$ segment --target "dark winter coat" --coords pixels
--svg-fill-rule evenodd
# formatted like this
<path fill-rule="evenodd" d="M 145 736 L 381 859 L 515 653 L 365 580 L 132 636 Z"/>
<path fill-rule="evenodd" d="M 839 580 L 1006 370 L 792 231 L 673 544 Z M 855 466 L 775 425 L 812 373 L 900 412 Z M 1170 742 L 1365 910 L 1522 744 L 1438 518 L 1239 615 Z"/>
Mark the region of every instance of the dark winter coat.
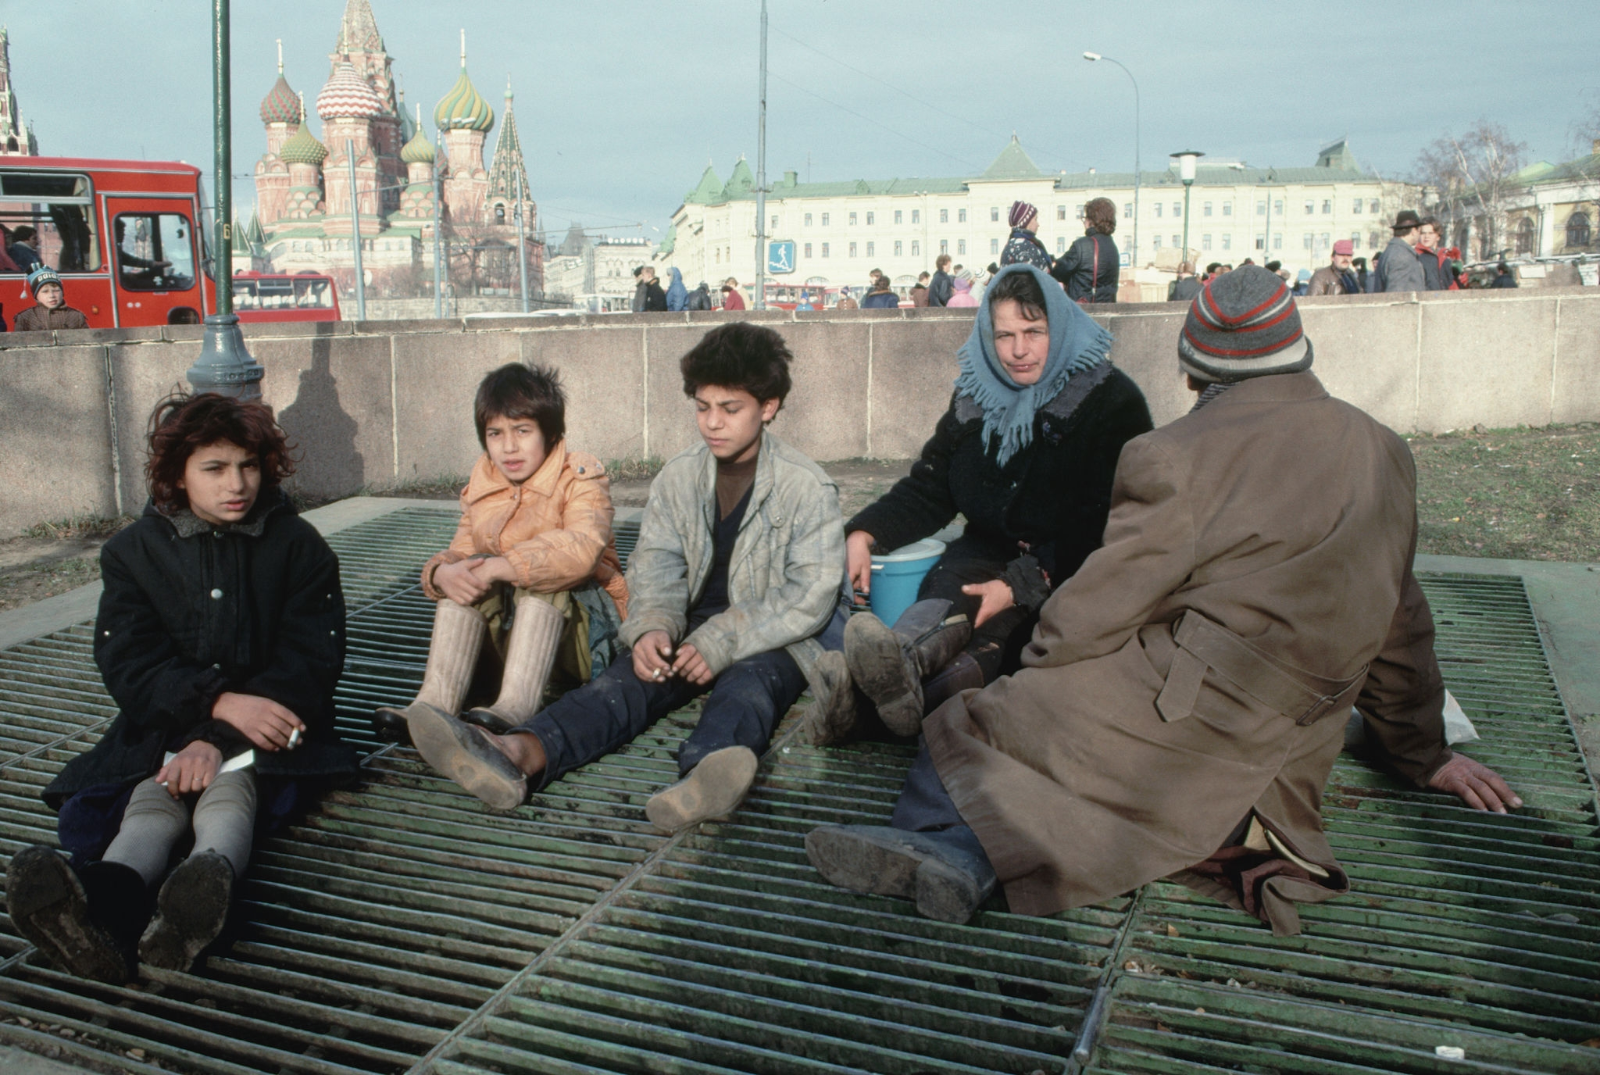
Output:
<path fill-rule="evenodd" d="M 1112 483 L 1123 444 L 1154 428 L 1144 395 L 1130 378 L 1107 362 L 1070 378 L 1061 392 L 1036 413 L 1032 442 L 1000 467 L 982 437 L 982 413 L 970 398 L 956 396 L 907 476 L 846 524 L 845 530 L 870 532 L 879 551 L 891 550 L 936 533 L 960 513 L 967 519 L 962 545 L 976 554 L 1013 564 L 1006 572 L 1018 604 L 1036 609 L 1045 595 L 1016 584 L 1019 577 L 1037 572 L 1017 563 L 1023 557 L 1019 542 L 1026 543 L 1052 588 L 1071 576 L 1100 542 L 1111 503 Z"/>
<path fill-rule="evenodd" d="M 89 327 L 86 317 L 81 311 L 70 306 L 63 306 L 52 309 L 39 304 L 22 310 L 15 317 L 13 331 L 44 331 L 62 329 L 80 329 Z"/>
<path fill-rule="evenodd" d="M 659 282 L 651 279 L 648 284 L 644 285 L 643 308 L 645 312 L 663 312 L 669 310 L 666 295 Z"/>
<path fill-rule="evenodd" d="M 1062 282 L 1070 299 L 1096 303 L 1111 303 L 1116 301 L 1119 277 L 1120 262 L 1118 249 L 1112 237 L 1091 230 L 1073 243 L 1049 271 L 1053 277 Z"/>
<path fill-rule="evenodd" d="M 891 290 L 870 291 L 861 301 L 861 309 L 893 309 L 899 307 L 899 296 Z"/>
<path fill-rule="evenodd" d="M 336 556 L 279 491 L 242 523 L 216 530 L 187 511 L 168 517 L 149 504 L 140 519 L 105 543 L 101 553 L 102 589 L 93 648 L 107 690 L 121 710 L 95 748 L 69 762 L 42 795 L 53 809 L 83 789 L 136 782 L 157 773 L 165 755 L 199 739 L 212 742 L 227 759 L 252 747 L 241 731 L 210 716 L 216 697 L 227 691 L 267 697 L 294 712 L 307 725 L 303 743 L 293 751 L 255 751 L 255 771 L 265 777 L 346 777 L 356 772 L 357 756 L 335 733 L 333 691 L 342 670 L 345 650 L 345 609 Z"/>
<path fill-rule="evenodd" d="M 1047 273 L 1051 271 L 1053 260 L 1047 250 L 1034 233 L 1023 227 L 1014 227 L 1002 252 L 1000 266 L 1018 263 L 1032 264 Z"/>
<path fill-rule="evenodd" d="M 928 300 L 927 305 L 931 307 L 946 307 L 952 295 L 953 291 L 953 279 L 951 275 L 942 269 L 935 272 L 928 287 Z"/>
<path fill-rule="evenodd" d="M 1195 276 L 1191 275 L 1177 279 L 1169 287 L 1168 297 L 1169 301 L 1190 302 L 1203 289 L 1200 282 Z"/>

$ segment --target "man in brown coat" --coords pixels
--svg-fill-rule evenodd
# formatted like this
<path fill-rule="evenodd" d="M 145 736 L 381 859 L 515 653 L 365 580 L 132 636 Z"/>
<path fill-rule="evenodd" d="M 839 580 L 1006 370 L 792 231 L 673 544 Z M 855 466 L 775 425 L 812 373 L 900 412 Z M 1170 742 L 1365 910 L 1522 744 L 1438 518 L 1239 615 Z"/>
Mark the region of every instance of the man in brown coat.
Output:
<path fill-rule="evenodd" d="M 1354 245 L 1352 240 L 1343 239 L 1334 241 L 1330 265 L 1322 267 L 1312 274 L 1306 292 L 1307 297 L 1352 294 L 1360 294 L 1360 288 L 1352 268 Z"/>
<path fill-rule="evenodd" d="M 1192 413 L 1123 447 L 1103 546 L 1048 600 L 1018 674 L 953 698 L 925 720 L 925 742 L 889 828 L 824 826 L 807 835 L 808 857 L 830 882 L 855 890 L 914 897 L 924 915 L 964 922 L 999 880 L 1013 912 L 1041 915 L 1106 899 L 1170 874 L 1258 916 L 1281 935 L 1299 931 L 1296 903 L 1330 899 L 1350 887 L 1322 831 L 1319 800 L 1355 703 L 1391 764 L 1417 784 L 1455 792 L 1475 807 L 1502 811 L 1522 803 L 1493 771 L 1446 747 L 1442 725 L 1443 684 L 1434 654 L 1431 612 L 1410 570 L 1416 539 L 1415 470 L 1405 441 L 1356 408 L 1329 396 L 1311 370 L 1312 349 L 1281 278 L 1255 266 L 1213 278 L 1192 304 L 1179 344 L 1179 361 L 1200 397 Z"/>

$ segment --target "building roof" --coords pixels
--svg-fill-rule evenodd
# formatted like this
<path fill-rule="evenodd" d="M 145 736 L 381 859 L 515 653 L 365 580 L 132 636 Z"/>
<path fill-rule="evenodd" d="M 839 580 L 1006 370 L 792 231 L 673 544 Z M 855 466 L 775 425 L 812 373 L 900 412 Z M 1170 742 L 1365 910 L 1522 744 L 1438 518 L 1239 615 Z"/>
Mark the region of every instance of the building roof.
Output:
<path fill-rule="evenodd" d="M 493 110 L 475 89 L 467 73 L 465 49 L 465 39 L 463 30 L 462 37 L 460 74 L 454 86 L 437 104 L 434 115 L 436 127 L 441 131 L 456 129 L 466 129 L 487 132 L 492 128 L 494 120 Z"/>
<path fill-rule="evenodd" d="M 521 199 L 525 201 L 531 200 L 523 155 L 513 109 L 513 94 L 508 81 L 505 93 L 505 109 L 496 145 L 489 169 L 488 198 L 517 199 L 520 182 Z"/>
<path fill-rule="evenodd" d="M 295 135 L 287 139 L 279 150 L 279 158 L 287 163 L 299 163 L 320 166 L 328 155 L 328 149 L 312 135 L 308 125 L 302 123 Z"/>
<path fill-rule="evenodd" d="M 725 199 L 733 199 L 753 192 L 755 188 L 755 179 L 745 158 L 741 155 L 734 168 L 724 188 L 723 194 Z"/>
<path fill-rule="evenodd" d="M 316 110 L 323 120 L 339 118 L 370 118 L 384 112 L 384 103 L 366 80 L 362 78 L 349 61 L 345 60 L 338 64 L 333 75 L 317 97 Z"/>
<path fill-rule="evenodd" d="M 557 249 L 558 255 L 569 256 L 581 255 L 589 243 L 581 224 L 573 223 Z"/>
<path fill-rule="evenodd" d="M 300 122 L 300 103 L 297 95 L 288 84 L 280 68 L 276 82 L 261 103 L 260 114 L 262 121 L 267 124 L 275 123 L 294 124 Z"/>
<path fill-rule="evenodd" d="M 981 176 L 976 178 L 985 181 L 1026 179 L 1038 178 L 1044 175 L 1037 167 L 1021 146 L 1017 136 L 1013 133 L 1011 140 Z"/>
<path fill-rule="evenodd" d="M 376 25 L 375 17 L 368 0 L 348 0 L 342 20 L 339 42 L 339 52 L 347 52 L 357 50 L 383 53 L 386 49 Z"/>
<path fill-rule="evenodd" d="M 1346 140 L 1342 138 L 1319 150 L 1316 166 L 1339 169 L 1354 172 L 1360 172 L 1359 165 Z"/>
<path fill-rule="evenodd" d="M 723 200 L 724 185 L 717 176 L 712 164 L 709 162 L 697 186 L 684 195 L 684 203 L 710 204 Z"/>
<path fill-rule="evenodd" d="M 1513 179 L 1518 182 L 1533 184 L 1548 184 L 1569 182 L 1594 183 L 1600 180 L 1600 153 L 1592 153 L 1569 161 L 1554 165 L 1544 161 L 1535 162 L 1520 171 Z"/>
<path fill-rule="evenodd" d="M 436 148 L 419 125 L 414 136 L 402 147 L 399 155 L 402 162 L 407 164 L 420 163 L 434 164 L 437 154 Z"/>

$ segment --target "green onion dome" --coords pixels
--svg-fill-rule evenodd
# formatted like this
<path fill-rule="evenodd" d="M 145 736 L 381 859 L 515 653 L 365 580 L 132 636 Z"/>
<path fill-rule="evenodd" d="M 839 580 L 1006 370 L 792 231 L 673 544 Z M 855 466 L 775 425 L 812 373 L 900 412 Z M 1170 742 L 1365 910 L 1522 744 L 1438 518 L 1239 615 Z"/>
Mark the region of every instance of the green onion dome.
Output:
<path fill-rule="evenodd" d="M 310 133 L 308 125 L 302 123 L 296 134 L 285 141 L 279 151 L 279 158 L 287 163 L 296 163 L 320 166 L 328 155 L 328 151 L 324 145 Z"/>
<path fill-rule="evenodd" d="M 436 127 L 441 131 L 453 129 L 468 129 L 486 132 L 493 126 L 494 118 L 493 110 L 474 88 L 463 65 L 457 81 L 450 91 L 442 98 L 436 107 L 434 115 Z"/>
<path fill-rule="evenodd" d="M 419 125 L 415 134 L 400 151 L 400 159 L 404 164 L 423 163 L 433 164 L 436 158 L 436 150 Z"/>

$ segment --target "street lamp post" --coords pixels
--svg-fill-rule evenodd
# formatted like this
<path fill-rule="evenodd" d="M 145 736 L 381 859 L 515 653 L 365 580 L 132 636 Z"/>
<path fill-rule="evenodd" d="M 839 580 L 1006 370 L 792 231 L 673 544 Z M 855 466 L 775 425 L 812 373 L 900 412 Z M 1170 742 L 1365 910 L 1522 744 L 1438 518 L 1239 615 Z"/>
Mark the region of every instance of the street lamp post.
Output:
<path fill-rule="evenodd" d="M 1190 191 L 1196 176 L 1198 158 L 1205 155 L 1199 151 L 1188 150 L 1169 154 L 1179 162 L 1180 178 L 1185 189 L 1184 203 L 1183 244 L 1180 260 L 1186 263 L 1189 259 L 1188 237 L 1190 217 Z"/>
<path fill-rule="evenodd" d="M 358 320 L 366 321 L 366 313 L 364 275 L 357 181 L 356 162 L 352 139 L 346 138 L 347 163 L 349 173 L 353 242 L 355 285 L 357 302 Z"/>
<path fill-rule="evenodd" d="M 213 75 L 214 135 L 213 278 L 216 312 L 206 317 L 201 352 L 186 376 L 196 394 L 212 392 L 249 400 L 261 398 L 260 382 L 265 370 L 249 356 L 233 309 L 231 280 L 232 276 L 231 118 L 229 0 L 213 0 Z"/>
<path fill-rule="evenodd" d="M 1140 167 L 1140 100 L 1137 82 L 1129 69 L 1119 61 L 1095 52 L 1086 51 L 1082 54 L 1084 59 L 1090 62 L 1097 62 L 1103 60 L 1119 67 L 1127 74 L 1133 85 L 1135 96 L 1135 148 L 1134 219 L 1132 241 L 1130 249 L 1130 266 L 1136 273 L 1138 266 L 1138 236 L 1139 232 L 1141 172 Z"/>
<path fill-rule="evenodd" d="M 762 0 L 760 20 L 760 51 L 757 177 L 756 188 L 756 285 L 753 309 L 765 310 L 766 251 L 765 210 L 766 179 L 765 170 L 766 135 L 767 61 L 767 29 L 768 25 L 766 0 Z"/>
<path fill-rule="evenodd" d="M 526 256 L 523 213 L 522 208 L 523 195 L 522 176 L 519 170 L 517 177 L 517 200 L 515 208 L 515 216 L 517 224 L 518 244 L 518 258 L 520 278 L 521 304 L 521 312 L 525 314 L 529 313 L 529 301 L 527 289 Z"/>

